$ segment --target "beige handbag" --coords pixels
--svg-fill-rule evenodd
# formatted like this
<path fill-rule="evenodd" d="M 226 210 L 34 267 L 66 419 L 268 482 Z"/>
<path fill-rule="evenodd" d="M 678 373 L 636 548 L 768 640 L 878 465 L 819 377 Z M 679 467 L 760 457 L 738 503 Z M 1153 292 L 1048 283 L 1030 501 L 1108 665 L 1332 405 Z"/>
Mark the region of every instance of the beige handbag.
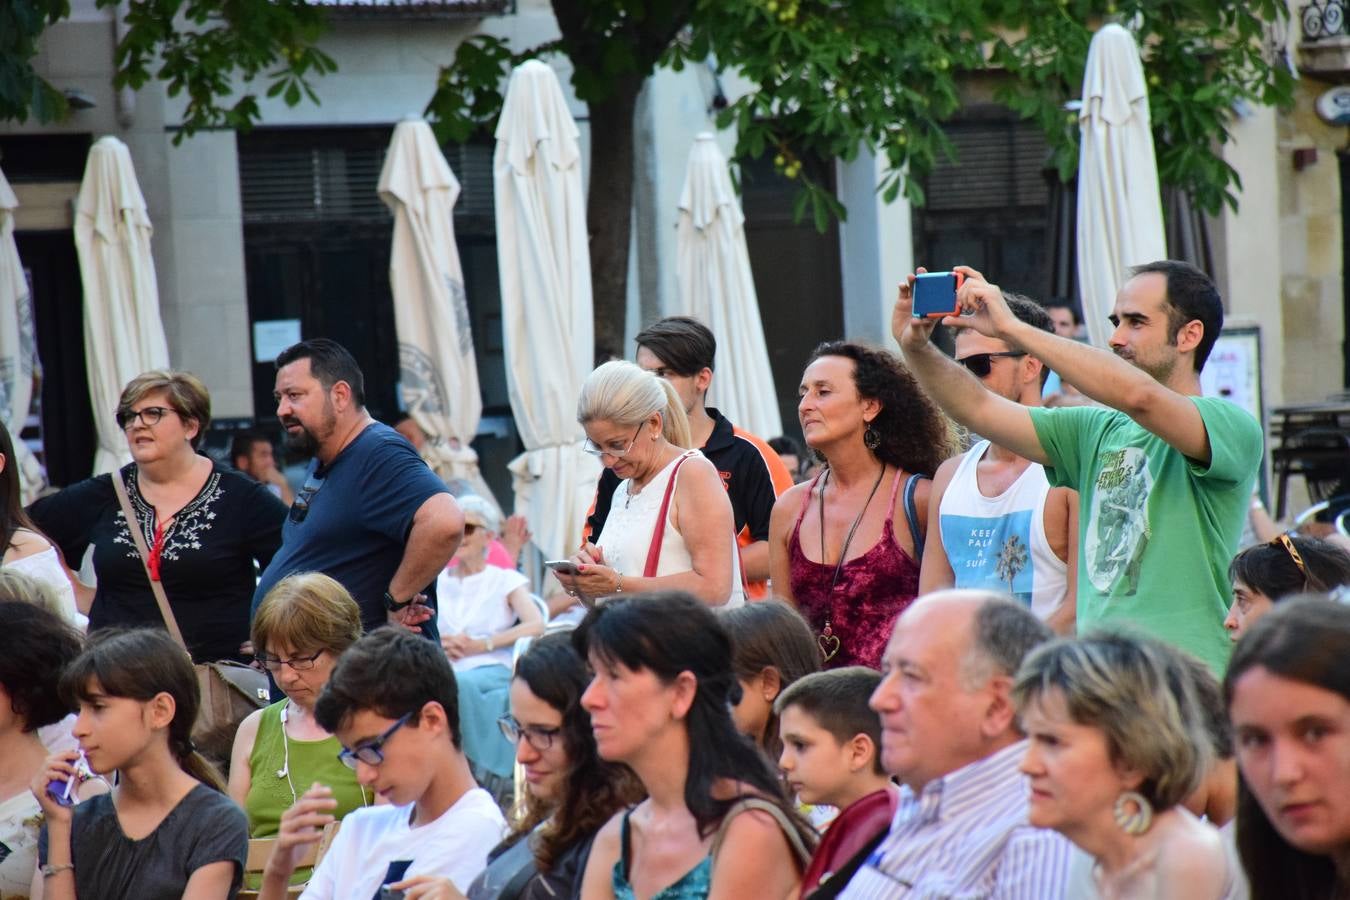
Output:
<path fill-rule="evenodd" d="M 193 741 L 202 747 L 207 756 L 226 761 L 237 725 L 250 713 L 271 703 L 268 677 L 261 671 L 233 660 L 193 664 L 200 691 L 200 707 L 192 732 Z M 188 653 L 186 645 L 161 583 L 150 576 L 147 562 L 149 552 L 135 516 L 120 469 L 112 473 L 113 485 L 155 599 L 170 635 Z"/>

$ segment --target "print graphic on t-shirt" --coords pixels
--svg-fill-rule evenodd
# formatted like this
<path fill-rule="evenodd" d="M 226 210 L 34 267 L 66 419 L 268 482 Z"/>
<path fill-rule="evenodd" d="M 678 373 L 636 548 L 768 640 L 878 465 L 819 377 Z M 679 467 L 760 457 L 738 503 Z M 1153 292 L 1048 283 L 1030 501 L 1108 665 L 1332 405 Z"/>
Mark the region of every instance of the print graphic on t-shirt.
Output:
<path fill-rule="evenodd" d="M 999 516 L 989 517 L 943 514 L 941 520 L 942 539 L 954 577 L 954 587 L 966 589 L 985 589 L 1013 595 L 1021 603 L 1030 607 L 1035 586 L 1030 556 L 1032 517 L 1036 510 L 1026 509 Z"/>
<path fill-rule="evenodd" d="M 1094 487 L 1084 549 L 1088 578 L 1098 591 L 1118 596 L 1133 596 L 1138 590 L 1141 561 L 1150 535 L 1147 513 L 1147 505 L 1153 481 L 1144 450 L 1136 446 L 1105 452 Z"/>

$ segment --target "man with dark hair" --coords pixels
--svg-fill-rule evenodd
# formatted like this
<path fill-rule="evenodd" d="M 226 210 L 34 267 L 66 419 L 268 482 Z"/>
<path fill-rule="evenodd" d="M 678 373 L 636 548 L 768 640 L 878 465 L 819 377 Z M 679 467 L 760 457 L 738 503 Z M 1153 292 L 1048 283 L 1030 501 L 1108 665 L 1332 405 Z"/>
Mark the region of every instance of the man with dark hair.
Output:
<path fill-rule="evenodd" d="M 1074 339 L 1081 339 L 1085 338 L 1082 318 L 1076 305 L 1067 299 L 1059 298 L 1053 298 L 1043 302 L 1042 306 L 1053 322 L 1054 331 L 1058 336 Z"/>
<path fill-rule="evenodd" d="M 387 886 L 395 890 L 447 880 L 462 894 L 486 864 L 487 855 L 503 835 L 506 823 L 491 796 L 475 784 L 462 751 L 455 676 L 440 647 L 396 629 L 382 627 L 360 639 L 341 655 L 315 706 L 315 721 L 336 736 L 343 748 L 339 758 L 355 770 L 358 783 L 386 802 L 350 813 L 301 896 L 310 900 L 369 900 Z M 276 848 L 266 867 L 260 899 L 285 898 L 289 880 L 307 849 L 321 840 L 336 803 L 329 787 L 315 784 L 282 817 Z"/>
<path fill-rule="evenodd" d="M 1073 633 L 1075 601 L 1073 563 L 1077 559 L 1077 493 L 1069 488 L 1050 486 L 1043 466 L 987 440 L 981 440 L 965 453 L 946 460 L 935 473 L 929 504 L 929 521 L 920 578 L 920 594 L 944 588 L 980 588 L 1009 592 L 1061 635 Z M 989 390 L 1009 401 L 1033 408 L 1041 406 L 1041 388 L 1049 371 L 1040 360 L 1003 342 L 966 329 L 955 337 L 955 358 Z M 1054 324 L 1042 307 L 1027 298 L 1009 294 L 1005 297 L 1013 315 L 1026 324 L 1053 334 Z"/>
<path fill-rule="evenodd" d="M 289 505 L 294 499 L 294 495 L 285 477 L 276 465 L 274 449 L 270 440 L 259 432 L 247 430 L 236 433 L 231 442 L 230 459 L 235 468 L 262 484 L 284 503 Z"/>
<path fill-rule="evenodd" d="M 1028 783 L 1019 770 L 1028 742 L 1019 727 L 1011 691 L 1016 671 L 1029 651 L 1051 637 L 1051 631 L 1022 605 L 989 591 L 949 590 L 920 597 L 897 620 L 883 658 L 881 679 L 869 703 L 881 718 L 882 764 L 901 784 L 901 796 L 887 835 L 838 896 L 852 900 L 888 900 L 905 897 L 1063 897 L 1073 845 L 1056 832 L 1027 825 Z"/>
<path fill-rule="evenodd" d="M 776 496 L 794 485 L 792 476 L 776 453 L 760 438 L 735 426 L 716 409 L 706 406 L 706 396 L 712 382 L 717 340 L 707 326 L 692 317 L 679 316 L 662 319 L 637 334 L 636 362 L 640 367 L 672 383 L 688 414 L 692 442 L 718 469 L 732 505 L 743 574 L 747 578 L 749 598 L 762 598 L 767 594 L 769 521 Z M 603 471 L 583 535 L 587 541 L 600 534 L 608 515 L 612 496 L 620 481 L 610 468 Z"/>
<path fill-rule="evenodd" d="M 253 610 L 276 583 L 293 572 L 320 571 L 342 583 L 361 607 L 363 627 L 368 631 L 390 621 L 435 637 L 434 590 L 436 577 L 452 556 L 462 536 L 463 518 L 453 498 L 403 437 L 371 417 L 364 407 L 364 378 L 354 359 L 339 343 L 323 338 L 305 341 L 288 348 L 277 359 L 276 396 L 278 417 L 285 429 L 287 447 L 313 456 L 302 488 L 282 529 L 282 544 L 261 577 L 253 598 Z"/>
<path fill-rule="evenodd" d="M 1039 359 L 1103 407 L 1039 408 L 1024 406 L 984 389 L 977 379 L 931 345 L 929 338 L 936 321 L 913 318 L 910 284 L 902 284 L 891 326 L 907 362 L 927 392 L 958 422 L 1021 456 L 1044 465 L 1050 485 L 1076 488 L 1081 498 L 1076 616 L 1079 630 L 1116 622 L 1128 623 L 1191 652 L 1222 673 L 1231 648 L 1223 627 L 1230 591 L 1226 568 L 1240 537 L 1262 453 L 1262 428 L 1246 411 L 1224 399 L 1201 397 L 1199 372 L 1223 325 L 1221 298 L 1207 277 L 1187 263 L 1163 261 L 1140 267 L 1118 292 L 1112 317 L 1111 353 L 1033 328 L 1013 315 L 1000 289 L 969 268 L 958 298 L 964 314 L 943 320 L 953 327 L 972 330 Z"/>

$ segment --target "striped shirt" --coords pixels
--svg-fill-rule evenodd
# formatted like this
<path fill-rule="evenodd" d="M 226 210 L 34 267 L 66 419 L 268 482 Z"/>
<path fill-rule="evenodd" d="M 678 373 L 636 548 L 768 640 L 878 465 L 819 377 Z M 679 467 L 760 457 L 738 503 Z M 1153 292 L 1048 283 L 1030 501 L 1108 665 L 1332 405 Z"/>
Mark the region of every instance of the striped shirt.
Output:
<path fill-rule="evenodd" d="M 889 834 L 839 895 L 846 900 L 909 900 L 945 898 L 1015 900 L 1059 900 L 1064 894 L 1073 844 L 1056 832 L 1030 826 L 1027 821 L 1028 784 L 1018 767 L 1027 745 L 1024 740 L 928 783 L 918 796 L 905 786 Z"/>

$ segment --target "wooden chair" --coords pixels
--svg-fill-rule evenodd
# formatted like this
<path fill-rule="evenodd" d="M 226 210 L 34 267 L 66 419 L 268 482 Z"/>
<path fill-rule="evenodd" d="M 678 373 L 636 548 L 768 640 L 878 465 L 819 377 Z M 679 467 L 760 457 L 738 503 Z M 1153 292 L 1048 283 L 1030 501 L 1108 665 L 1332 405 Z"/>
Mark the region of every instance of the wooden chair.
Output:
<path fill-rule="evenodd" d="M 244 870 L 245 877 L 251 874 L 261 875 L 276 848 L 277 837 L 250 839 Z M 320 841 L 310 847 L 298 863 L 297 868 L 315 868 L 328 850 L 340 827 L 340 821 L 329 824 L 324 828 Z M 258 890 L 243 889 L 237 895 L 240 900 L 257 900 L 259 894 Z M 304 890 L 305 884 L 290 885 L 287 894 L 287 898 L 298 898 Z"/>

